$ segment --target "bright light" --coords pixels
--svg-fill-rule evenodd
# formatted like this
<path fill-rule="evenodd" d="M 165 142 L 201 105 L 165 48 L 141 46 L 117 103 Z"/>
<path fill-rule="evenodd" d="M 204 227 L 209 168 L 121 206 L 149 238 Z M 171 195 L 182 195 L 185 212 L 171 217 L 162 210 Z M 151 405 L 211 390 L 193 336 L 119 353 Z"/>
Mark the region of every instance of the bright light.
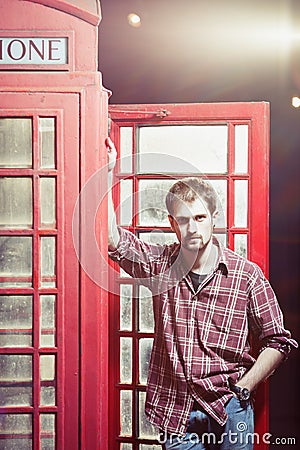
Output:
<path fill-rule="evenodd" d="M 292 99 L 292 106 L 296 108 L 299 108 L 300 106 L 300 98 L 296 96 L 295 95 Z"/>
<path fill-rule="evenodd" d="M 141 25 L 141 20 L 140 16 L 135 13 L 130 13 L 127 17 L 129 25 L 131 25 L 133 27 L 140 27 Z"/>

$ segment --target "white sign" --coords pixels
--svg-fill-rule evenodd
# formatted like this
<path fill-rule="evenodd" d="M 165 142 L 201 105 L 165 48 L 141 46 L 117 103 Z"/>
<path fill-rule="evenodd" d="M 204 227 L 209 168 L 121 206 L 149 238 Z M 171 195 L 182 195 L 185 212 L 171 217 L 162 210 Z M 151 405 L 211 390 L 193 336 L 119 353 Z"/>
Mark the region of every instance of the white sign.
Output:
<path fill-rule="evenodd" d="M 0 37 L 0 65 L 60 65 L 68 63 L 68 37 L 34 37 L 30 38 L 18 37 Z"/>

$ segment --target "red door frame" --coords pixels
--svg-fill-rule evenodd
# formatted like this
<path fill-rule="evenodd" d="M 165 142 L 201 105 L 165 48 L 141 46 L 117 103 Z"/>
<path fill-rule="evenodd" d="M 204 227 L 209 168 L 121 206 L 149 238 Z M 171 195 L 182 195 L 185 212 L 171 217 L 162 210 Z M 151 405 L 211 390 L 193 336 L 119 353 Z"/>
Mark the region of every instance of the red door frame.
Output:
<path fill-rule="evenodd" d="M 182 123 L 213 124 L 221 124 L 228 123 L 228 146 L 229 150 L 228 171 L 231 175 L 228 181 L 232 183 L 240 178 L 245 179 L 245 175 L 233 174 L 234 162 L 231 156 L 234 145 L 234 124 L 250 124 L 249 141 L 248 177 L 246 177 L 250 182 L 248 194 L 248 209 L 251 213 L 248 223 L 248 228 L 241 229 L 248 232 L 248 258 L 259 265 L 267 277 L 269 269 L 269 133 L 269 104 L 264 102 L 251 103 L 225 103 L 203 104 L 182 104 L 174 105 L 170 104 L 136 105 L 110 105 L 109 112 L 113 122 L 112 137 L 119 148 L 119 126 L 132 126 L 145 124 L 152 125 L 166 125 Z M 256 422 L 255 431 L 261 436 L 268 431 L 268 383 L 263 383 L 259 389 L 256 405 Z M 111 398 L 115 398 L 110 408 L 112 425 L 111 432 L 115 437 L 118 433 L 118 426 L 115 422 L 119 412 L 118 400 L 115 392 L 119 381 L 118 374 L 119 354 L 114 351 L 111 360 L 114 372 L 110 385 Z M 228 219 L 228 246 L 233 248 L 233 230 L 237 233 L 242 231 L 234 227 L 233 207 L 234 201 L 233 186 L 229 187 L 228 209 L 230 213 Z M 116 306 L 116 300 L 111 299 L 111 309 L 110 330 L 113 347 L 118 348 L 117 339 L 113 337 L 118 326 Z M 110 444 L 110 448 L 119 449 L 114 437 Z M 257 448 L 267 450 L 267 444 L 261 442 Z M 119 201 L 119 191 L 115 188 L 115 202 Z"/>

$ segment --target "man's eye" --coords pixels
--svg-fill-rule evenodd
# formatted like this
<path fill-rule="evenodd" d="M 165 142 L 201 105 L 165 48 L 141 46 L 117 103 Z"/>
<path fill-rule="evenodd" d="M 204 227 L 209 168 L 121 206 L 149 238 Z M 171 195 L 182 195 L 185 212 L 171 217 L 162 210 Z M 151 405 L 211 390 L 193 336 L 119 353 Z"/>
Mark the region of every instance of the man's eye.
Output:
<path fill-rule="evenodd" d="M 188 220 L 186 218 L 182 217 L 178 217 L 176 220 L 179 225 L 185 225 L 183 224 L 187 223 Z"/>
<path fill-rule="evenodd" d="M 203 221 L 206 217 L 205 215 L 197 215 L 195 218 L 195 220 L 199 222 L 199 221 Z"/>

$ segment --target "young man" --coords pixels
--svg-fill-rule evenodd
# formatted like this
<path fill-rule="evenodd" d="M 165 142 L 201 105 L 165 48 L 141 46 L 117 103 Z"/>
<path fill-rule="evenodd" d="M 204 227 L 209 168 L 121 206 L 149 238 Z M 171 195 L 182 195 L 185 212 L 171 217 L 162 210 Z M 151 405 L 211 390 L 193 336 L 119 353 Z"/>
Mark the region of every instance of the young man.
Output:
<path fill-rule="evenodd" d="M 112 198 L 109 202 L 109 255 L 129 274 L 152 291 L 155 323 L 155 334 L 147 386 L 146 413 L 151 423 L 161 430 L 161 439 L 167 449 L 185 450 L 220 449 L 252 449 L 254 440 L 254 426 L 252 397 L 257 386 L 270 375 L 288 354 L 291 348 L 297 345 L 283 325 L 282 314 L 272 288 L 257 265 L 222 247 L 213 234 L 214 225 L 217 214 L 217 197 L 210 184 L 200 178 L 186 178 L 175 183 L 167 194 L 166 201 L 171 229 L 176 233 L 179 244 L 161 246 L 145 243 L 129 232 L 117 227 Z M 110 178 L 115 165 L 116 149 L 109 138 L 106 142 L 108 149 Z M 260 352 L 256 360 L 251 353 L 249 336 L 259 342 Z"/>

